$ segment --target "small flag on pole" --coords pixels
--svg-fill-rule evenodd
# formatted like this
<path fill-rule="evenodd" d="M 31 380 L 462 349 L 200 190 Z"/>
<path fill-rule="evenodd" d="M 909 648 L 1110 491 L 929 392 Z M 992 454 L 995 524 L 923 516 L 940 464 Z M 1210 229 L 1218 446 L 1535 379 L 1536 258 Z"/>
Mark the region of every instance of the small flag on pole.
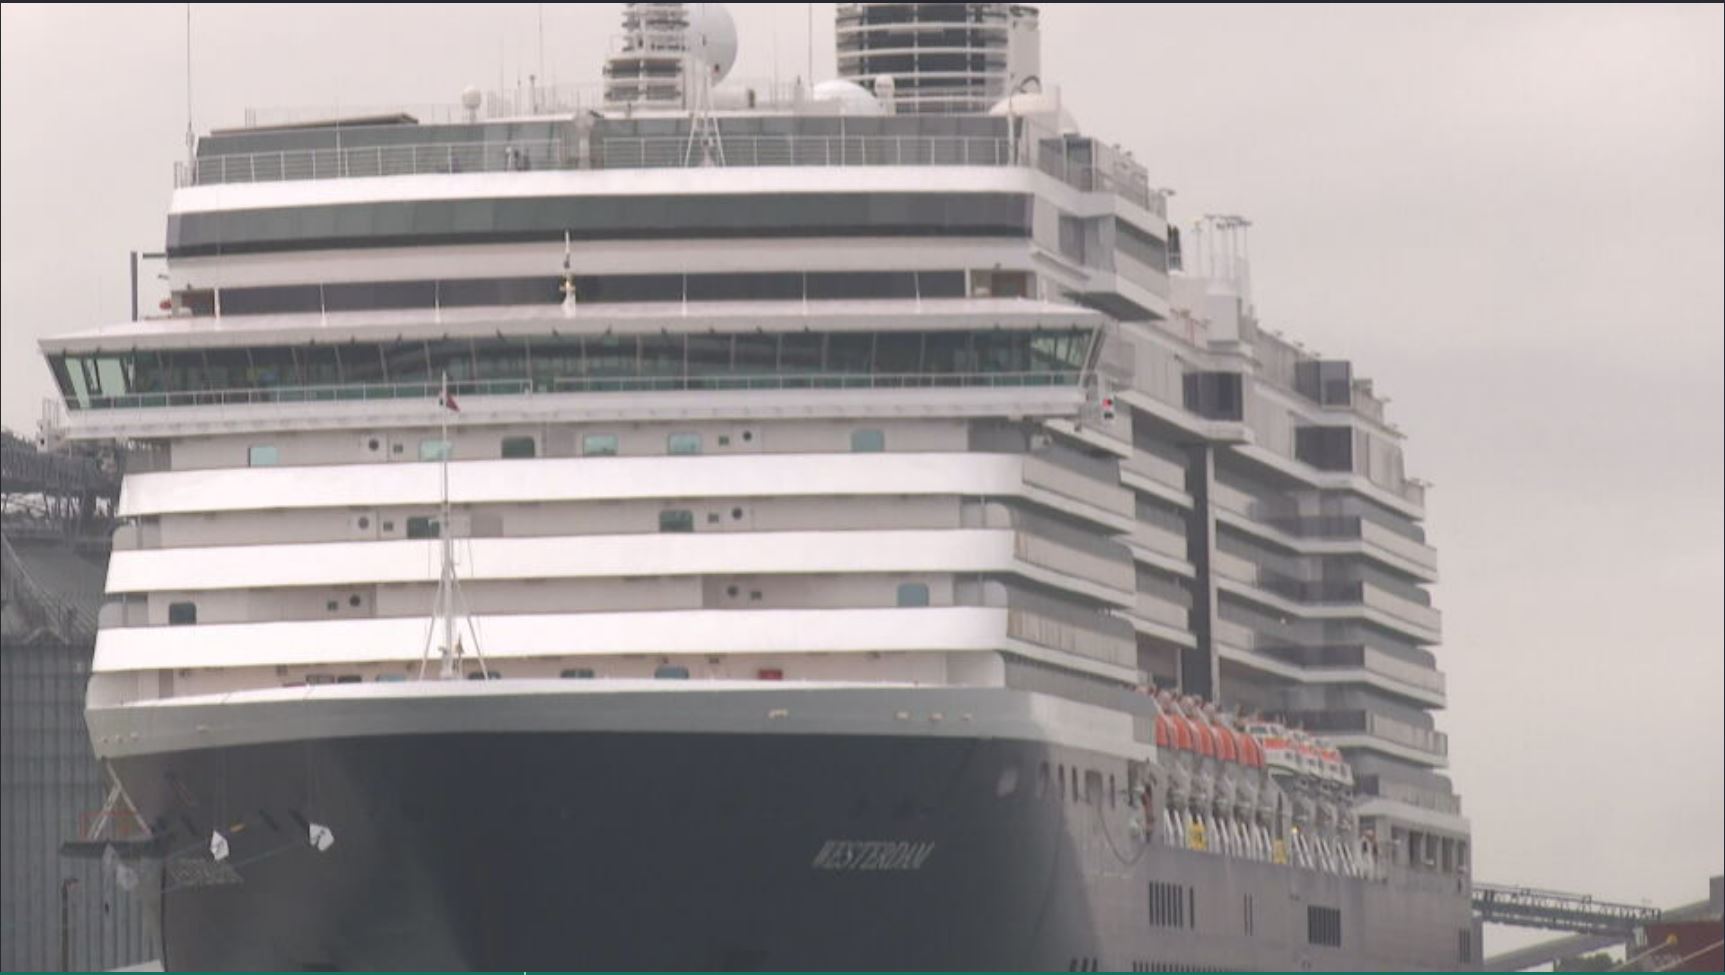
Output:
<path fill-rule="evenodd" d="M 454 395 L 445 388 L 440 397 L 440 405 L 452 412 L 461 412 Z"/>

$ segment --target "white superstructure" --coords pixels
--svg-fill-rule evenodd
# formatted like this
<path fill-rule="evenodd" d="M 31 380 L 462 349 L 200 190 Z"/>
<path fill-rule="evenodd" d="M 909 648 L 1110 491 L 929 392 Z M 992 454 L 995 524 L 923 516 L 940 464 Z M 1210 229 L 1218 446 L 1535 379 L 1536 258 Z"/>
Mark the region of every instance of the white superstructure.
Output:
<path fill-rule="evenodd" d="M 1466 861 L 1466 824 L 1443 776 L 1446 746 L 1430 717 L 1445 695 L 1431 652 L 1441 625 L 1427 593 L 1437 562 L 1420 529 L 1424 488 L 1402 471 L 1401 438 L 1366 381 L 1257 328 L 1238 218 L 1205 218 L 1184 249 L 1140 163 L 1073 128 L 1053 98 L 994 105 L 1028 95 L 1033 49 L 1034 9 L 975 3 L 978 68 L 953 83 L 967 101 L 935 104 L 926 47 L 912 73 L 881 70 L 845 47 L 902 4 L 840 5 L 841 69 L 872 87 L 878 113 L 833 87 L 740 109 L 715 72 L 706 103 L 690 99 L 689 13 L 677 4 L 629 4 L 628 40 L 606 71 L 605 110 L 439 125 L 384 118 L 370 124 L 224 130 L 204 138 L 173 196 L 167 242 L 171 313 L 44 341 L 66 396 L 71 435 L 134 440 L 90 689 L 93 707 L 160 706 L 177 698 L 414 679 L 440 575 L 439 540 L 452 533 L 461 587 L 491 671 L 505 679 L 1009 687 L 1048 696 L 1050 732 L 1148 756 L 1154 742 L 1111 702 L 1149 682 L 1306 724 L 1344 747 L 1383 830 L 1412 830 Z M 451 519 L 440 517 L 440 462 L 448 456 Z M 447 375 L 459 410 L 444 417 L 436 392 Z"/>

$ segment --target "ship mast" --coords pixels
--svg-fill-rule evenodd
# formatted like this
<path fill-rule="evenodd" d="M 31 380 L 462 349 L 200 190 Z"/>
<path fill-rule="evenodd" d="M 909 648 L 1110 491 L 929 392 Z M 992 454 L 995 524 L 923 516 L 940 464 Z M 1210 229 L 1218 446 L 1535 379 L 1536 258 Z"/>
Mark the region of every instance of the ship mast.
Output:
<path fill-rule="evenodd" d="M 449 461 L 453 451 L 449 433 L 449 415 L 459 409 L 449 393 L 448 375 L 445 371 L 441 376 L 440 391 L 437 403 L 440 416 L 440 509 L 438 531 L 440 546 L 440 579 L 433 605 L 434 616 L 422 654 L 419 676 L 425 678 L 434 632 L 440 622 L 442 630 L 439 679 L 460 679 L 462 650 L 456 630 L 457 603 L 461 602 L 462 614 L 473 643 L 481 674 L 489 676 L 477 634 L 460 591 L 456 564 L 449 482 Z"/>

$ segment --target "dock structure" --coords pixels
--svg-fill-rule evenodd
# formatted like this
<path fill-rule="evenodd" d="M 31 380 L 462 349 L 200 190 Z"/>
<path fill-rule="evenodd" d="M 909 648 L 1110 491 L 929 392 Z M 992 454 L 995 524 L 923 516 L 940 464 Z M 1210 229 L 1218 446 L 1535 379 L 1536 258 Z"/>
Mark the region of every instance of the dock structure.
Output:
<path fill-rule="evenodd" d="M 122 889 L 100 860 L 68 860 L 59 854 L 62 843 L 79 838 L 84 819 L 102 804 L 106 782 L 90 746 L 83 710 L 121 468 L 121 453 L 110 445 L 55 446 L 0 432 L 0 742 L 0 910 L 0 970 L 89 970 L 138 963 L 156 956 L 140 898 Z"/>

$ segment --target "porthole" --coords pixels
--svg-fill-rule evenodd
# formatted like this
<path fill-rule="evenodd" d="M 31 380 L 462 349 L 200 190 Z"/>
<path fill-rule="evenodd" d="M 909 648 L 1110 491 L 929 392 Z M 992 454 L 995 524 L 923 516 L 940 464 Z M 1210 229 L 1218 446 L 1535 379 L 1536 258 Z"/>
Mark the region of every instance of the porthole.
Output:
<path fill-rule="evenodd" d="M 380 449 L 381 444 L 378 438 L 370 438 L 367 443 L 368 449 L 372 451 L 376 451 Z"/>
<path fill-rule="evenodd" d="M 361 516 L 357 522 L 359 529 L 364 530 L 368 530 L 370 527 L 370 519 L 365 516 Z"/>
<path fill-rule="evenodd" d="M 349 607 L 356 607 L 360 606 L 362 601 L 360 596 L 357 594 L 349 595 L 348 602 Z"/>
<path fill-rule="evenodd" d="M 728 597 L 734 598 L 738 596 L 740 591 L 738 586 L 734 585 L 729 585 L 725 590 Z"/>
<path fill-rule="evenodd" d="M 731 510 L 731 515 L 734 520 L 741 520 L 744 513 L 742 508 L 738 507 Z"/>

